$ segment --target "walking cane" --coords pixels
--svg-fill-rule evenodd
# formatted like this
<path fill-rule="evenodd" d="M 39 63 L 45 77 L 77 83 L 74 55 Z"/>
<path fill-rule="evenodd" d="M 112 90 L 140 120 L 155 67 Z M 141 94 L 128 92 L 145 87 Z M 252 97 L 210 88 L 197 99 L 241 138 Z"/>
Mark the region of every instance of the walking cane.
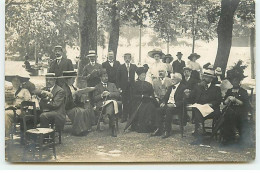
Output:
<path fill-rule="evenodd" d="M 100 131 L 100 122 L 102 117 L 103 109 L 104 111 L 104 107 L 103 105 L 98 119 L 97 126 L 97 131 Z M 106 95 L 104 102 L 106 102 L 107 98 L 107 97 Z"/>

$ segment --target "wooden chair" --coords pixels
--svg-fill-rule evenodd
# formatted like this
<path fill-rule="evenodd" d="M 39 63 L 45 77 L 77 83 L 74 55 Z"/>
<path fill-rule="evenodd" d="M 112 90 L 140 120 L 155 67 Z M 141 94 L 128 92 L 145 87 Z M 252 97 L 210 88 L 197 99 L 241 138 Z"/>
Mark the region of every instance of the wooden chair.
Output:
<path fill-rule="evenodd" d="M 25 145 L 23 153 L 23 160 L 26 161 L 27 159 L 27 153 L 31 150 L 33 155 L 33 159 L 35 159 L 35 152 L 39 150 L 39 157 L 40 161 L 42 159 L 42 155 L 43 149 L 48 148 L 52 148 L 54 156 L 56 160 L 55 140 L 55 132 L 53 129 L 49 128 L 36 128 L 37 126 L 37 119 L 35 102 L 25 101 L 26 102 L 22 102 L 21 107 L 23 107 L 21 117 L 22 115 L 24 130 L 24 141 Z M 28 120 L 31 120 L 32 118 L 34 123 L 32 129 L 27 129 L 27 124 Z M 33 106 L 33 111 L 27 111 L 29 110 L 24 108 L 29 107 L 29 106 Z"/>

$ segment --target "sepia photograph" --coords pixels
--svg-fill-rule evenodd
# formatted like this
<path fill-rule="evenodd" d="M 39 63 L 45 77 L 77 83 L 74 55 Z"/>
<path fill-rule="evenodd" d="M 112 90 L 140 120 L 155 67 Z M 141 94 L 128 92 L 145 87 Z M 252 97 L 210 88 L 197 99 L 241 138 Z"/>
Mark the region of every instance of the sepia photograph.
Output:
<path fill-rule="evenodd" d="M 255 161 L 256 156 L 256 33 L 255 8 L 257 1 L 253 0 L 5 0 L 5 16 L 4 31 L 5 35 L 4 86 L 4 120 L 1 124 L 4 128 L 5 162 L 14 164 L 27 163 L 45 163 L 132 164 L 140 164 L 223 163 L 238 163 L 249 164 Z"/>

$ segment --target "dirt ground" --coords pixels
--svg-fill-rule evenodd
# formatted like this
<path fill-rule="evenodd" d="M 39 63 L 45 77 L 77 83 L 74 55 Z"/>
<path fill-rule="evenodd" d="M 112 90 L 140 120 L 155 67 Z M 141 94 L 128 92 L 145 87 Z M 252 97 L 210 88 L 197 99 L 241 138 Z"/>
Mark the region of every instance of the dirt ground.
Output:
<path fill-rule="evenodd" d="M 130 131 L 123 132 L 123 129 L 126 123 L 119 123 L 119 132 L 118 137 L 112 137 L 108 128 L 108 125 L 103 125 L 104 131 L 100 132 L 96 131 L 96 126 L 93 126 L 92 131 L 85 136 L 79 137 L 70 135 L 71 125 L 66 125 L 62 137 L 62 144 L 57 144 L 56 149 L 57 157 L 55 161 L 51 150 L 45 150 L 43 154 L 43 162 L 121 162 L 125 163 L 132 162 L 162 162 L 166 163 L 173 162 L 249 162 L 255 159 L 255 148 L 254 139 L 250 139 L 248 145 L 243 147 L 238 145 L 226 146 L 221 146 L 217 141 L 213 140 L 210 145 L 190 145 L 190 143 L 196 139 L 191 134 L 194 129 L 194 125 L 189 123 L 186 125 L 184 136 L 182 139 L 178 125 L 173 125 L 173 135 L 167 139 L 163 139 L 160 137 L 150 137 L 150 134 L 144 133 L 138 133 Z M 22 162 L 23 147 L 19 142 L 19 138 L 15 138 L 13 144 L 7 145 L 6 152 L 6 159 L 10 162 Z M 32 153 L 28 153 L 29 156 Z M 30 161 L 35 162 L 32 160 L 28 160 Z"/>

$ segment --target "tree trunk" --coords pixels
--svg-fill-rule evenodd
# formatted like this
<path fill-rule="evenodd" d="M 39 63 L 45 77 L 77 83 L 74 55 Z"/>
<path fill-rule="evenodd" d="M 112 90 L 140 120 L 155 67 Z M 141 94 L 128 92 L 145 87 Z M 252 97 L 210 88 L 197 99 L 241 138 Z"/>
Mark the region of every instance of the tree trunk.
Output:
<path fill-rule="evenodd" d="M 118 45 L 119 37 L 119 32 L 120 26 L 118 10 L 116 6 L 116 2 L 119 0 L 113 0 L 112 3 L 113 3 L 112 7 L 111 18 L 112 16 L 111 21 L 111 28 L 109 41 L 108 50 L 112 50 L 114 53 L 116 59 Z"/>
<path fill-rule="evenodd" d="M 218 36 L 218 48 L 216 57 L 214 65 L 215 68 L 220 66 L 223 72 L 223 76 L 225 76 L 225 73 L 227 65 L 231 47 L 232 43 L 232 35 L 233 25 L 234 19 L 233 21 L 234 14 L 239 4 L 240 0 L 222 0 L 221 3 L 221 11 L 220 18 L 218 24 L 217 32 Z"/>
<path fill-rule="evenodd" d="M 251 28 L 250 31 L 251 31 L 250 40 L 250 45 L 251 61 L 251 78 L 254 79 L 255 79 L 255 28 Z"/>
<path fill-rule="evenodd" d="M 97 15 L 96 4 L 96 0 L 78 0 L 79 10 L 78 9 L 79 15 L 79 26 L 80 32 L 79 30 L 80 36 L 80 59 L 78 67 L 78 76 L 83 76 L 82 75 L 84 66 L 90 61 L 86 57 L 89 51 L 89 50 L 93 50 L 97 51 Z M 80 88 L 84 87 L 86 84 L 84 79 L 79 77 L 78 77 L 77 82 L 77 86 Z"/>

